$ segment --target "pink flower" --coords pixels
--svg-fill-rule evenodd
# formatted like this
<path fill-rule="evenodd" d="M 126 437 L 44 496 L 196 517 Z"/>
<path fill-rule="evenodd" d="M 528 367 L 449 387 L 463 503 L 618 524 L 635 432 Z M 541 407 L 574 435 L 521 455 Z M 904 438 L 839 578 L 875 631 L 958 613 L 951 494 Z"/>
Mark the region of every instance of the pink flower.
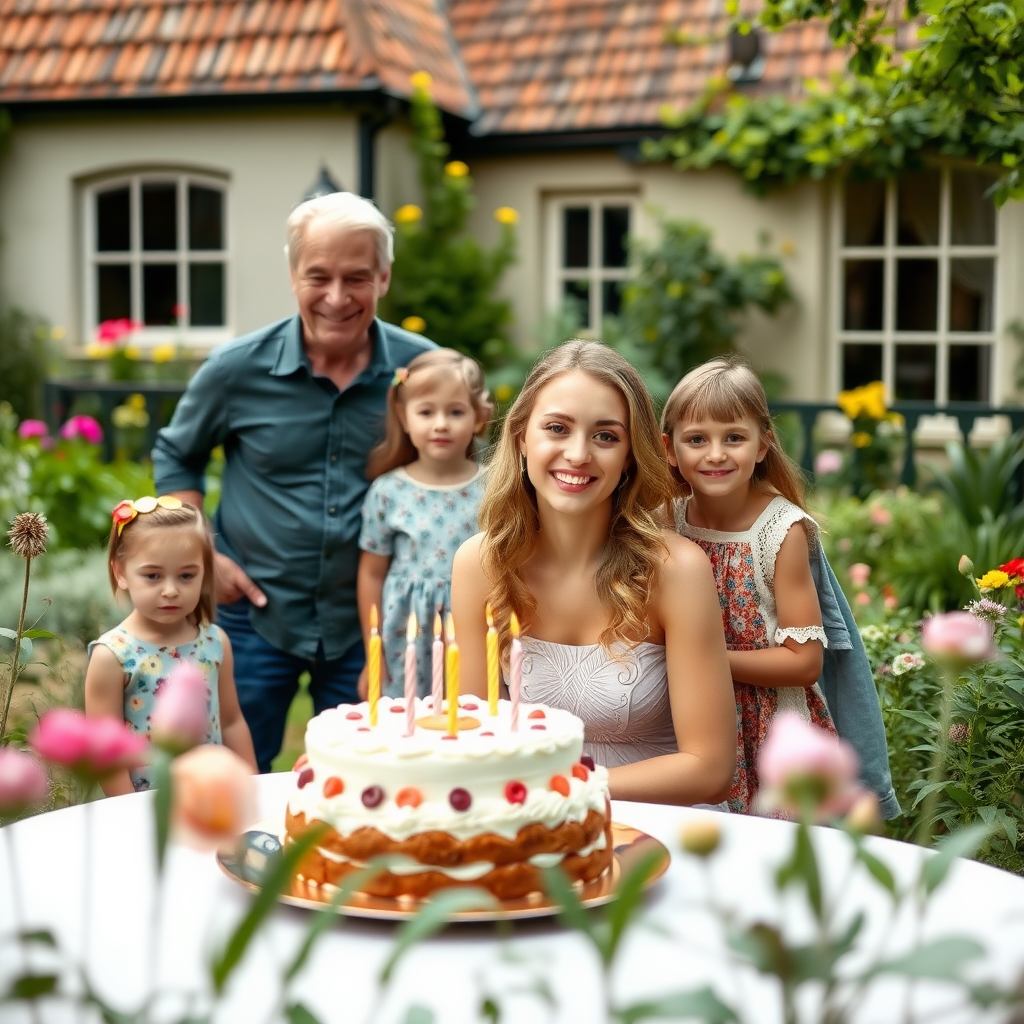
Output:
<path fill-rule="evenodd" d="M 67 420 L 61 428 L 60 433 L 62 438 L 69 439 L 81 438 L 91 444 L 101 444 L 104 435 L 101 426 L 93 417 L 85 415 L 76 415 Z"/>
<path fill-rule="evenodd" d="M 841 552 L 845 553 L 850 551 L 852 548 L 852 540 L 847 537 L 838 539 L 837 544 L 837 549 Z"/>
<path fill-rule="evenodd" d="M 208 727 L 208 689 L 205 674 L 190 661 L 184 660 L 175 665 L 157 695 L 151 721 L 151 739 L 155 745 L 173 754 L 179 754 L 201 743 L 205 738 Z"/>
<path fill-rule="evenodd" d="M 861 591 L 855 595 L 855 603 L 861 606 L 866 606 L 870 604 L 871 598 L 867 592 Z"/>
<path fill-rule="evenodd" d="M 758 755 L 758 768 L 763 789 L 759 799 L 766 807 L 797 815 L 809 814 L 815 819 L 827 818 L 847 811 L 863 791 L 857 782 L 858 760 L 854 749 L 846 742 L 805 721 L 794 712 L 782 712 L 774 718 Z"/>
<path fill-rule="evenodd" d="M 816 457 L 814 461 L 814 471 L 817 476 L 826 475 L 840 471 L 842 467 L 842 457 L 840 453 L 831 449 L 827 449 L 820 452 Z"/>
<path fill-rule="evenodd" d="M 963 666 L 987 661 L 996 657 L 998 653 L 993 642 L 993 628 L 992 623 L 964 611 L 954 611 L 947 613 L 934 615 L 926 619 L 922 626 L 922 646 L 934 660 L 956 666 Z"/>
<path fill-rule="evenodd" d="M 0 814 L 16 814 L 33 805 L 43 803 L 50 789 L 46 771 L 37 759 L 26 753 L 9 747 L 0 747 Z"/>
<path fill-rule="evenodd" d="M 124 722 L 111 717 L 89 718 L 77 710 L 57 708 L 45 713 L 29 737 L 29 745 L 48 762 L 65 766 L 81 777 L 97 781 L 121 770 L 137 767 L 146 762 L 147 738 L 130 731 Z"/>
<path fill-rule="evenodd" d="M 142 327 L 144 325 L 127 318 L 103 321 L 97 326 L 96 340 L 102 343 L 115 344 Z"/>
<path fill-rule="evenodd" d="M 17 432 L 19 437 L 23 439 L 40 438 L 45 438 L 48 434 L 48 429 L 47 425 L 44 421 L 33 419 L 26 419 L 19 424 Z"/>
<path fill-rule="evenodd" d="M 201 745 L 174 759 L 171 766 L 172 790 L 171 817 L 175 838 L 198 849 L 210 850 L 233 844 L 237 836 L 257 819 L 257 805 L 255 784 L 249 768 L 242 759 L 227 748 L 219 745 Z"/>
<path fill-rule="evenodd" d="M 855 587 L 866 587 L 871 574 L 871 567 L 865 563 L 859 562 L 851 565 L 848 571 L 851 581 Z"/>
<path fill-rule="evenodd" d="M 889 525 L 893 520 L 893 514 L 887 509 L 881 506 L 875 505 L 870 508 L 870 518 L 873 524 L 879 527 L 884 527 Z"/>
<path fill-rule="evenodd" d="M 898 599 L 892 595 L 886 595 L 883 602 L 887 610 L 893 611 L 897 609 L 899 605 Z"/>

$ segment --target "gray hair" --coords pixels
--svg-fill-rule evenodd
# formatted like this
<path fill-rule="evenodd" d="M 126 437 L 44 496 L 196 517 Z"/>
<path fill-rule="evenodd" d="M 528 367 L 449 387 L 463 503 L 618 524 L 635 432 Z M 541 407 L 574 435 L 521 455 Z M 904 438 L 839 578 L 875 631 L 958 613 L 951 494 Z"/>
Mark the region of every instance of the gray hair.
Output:
<path fill-rule="evenodd" d="M 393 237 L 394 227 L 375 205 L 369 200 L 350 192 L 337 192 L 315 197 L 300 204 L 292 211 L 287 221 L 288 244 L 284 248 L 292 270 L 297 266 L 301 253 L 306 227 L 314 218 L 328 221 L 340 231 L 366 230 L 374 235 L 379 271 L 390 267 L 394 259 Z"/>

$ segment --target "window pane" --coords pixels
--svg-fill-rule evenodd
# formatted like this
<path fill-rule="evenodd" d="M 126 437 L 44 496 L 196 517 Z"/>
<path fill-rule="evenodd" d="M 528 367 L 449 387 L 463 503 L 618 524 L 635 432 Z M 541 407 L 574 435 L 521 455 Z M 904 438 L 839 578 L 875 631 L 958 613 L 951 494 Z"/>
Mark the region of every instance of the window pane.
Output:
<path fill-rule="evenodd" d="M 590 328 L 590 290 L 588 281 L 582 280 L 580 281 L 564 281 L 563 286 L 563 292 L 565 304 L 575 311 L 581 328 Z"/>
<path fill-rule="evenodd" d="M 897 260 L 896 275 L 896 331 L 935 331 L 937 327 L 938 267 L 937 260 L 919 259 Z"/>
<path fill-rule="evenodd" d="M 842 354 L 843 361 L 842 386 L 844 390 L 852 389 L 874 381 L 883 379 L 883 349 L 881 345 L 871 344 L 848 343 L 843 345 Z"/>
<path fill-rule="evenodd" d="M 143 288 L 143 320 L 146 326 L 174 324 L 176 320 L 174 314 L 178 301 L 178 269 L 176 264 L 150 264 L 142 267 Z"/>
<path fill-rule="evenodd" d="M 928 170 L 915 174 L 905 174 L 898 179 L 897 245 L 937 245 L 939 240 L 939 217 L 940 171 Z"/>
<path fill-rule="evenodd" d="M 125 252 L 131 250 L 130 217 L 130 191 L 128 185 L 96 194 L 96 224 L 97 252 Z"/>
<path fill-rule="evenodd" d="M 621 309 L 622 301 L 622 292 L 625 282 L 616 280 L 602 282 L 602 316 L 618 315 Z"/>
<path fill-rule="evenodd" d="M 566 208 L 563 212 L 564 242 L 563 267 L 587 267 L 590 263 L 590 207 Z"/>
<path fill-rule="evenodd" d="M 188 190 L 189 212 L 189 249 L 195 251 L 223 250 L 223 196 L 220 190 L 191 185 Z"/>
<path fill-rule="evenodd" d="M 969 170 L 954 170 L 951 175 L 952 210 L 951 223 L 951 244 L 956 245 L 990 245 L 995 243 L 995 206 L 991 199 L 985 198 L 984 193 L 994 182 L 994 178 L 982 172 Z"/>
<path fill-rule="evenodd" d="M 844 295 L 843 328 L 847 330 L 881 330 L 883 326 L 884 265 L 880 260 L 845 260 L 844 265 Z"/>
<path fill-rule="evenodd" d="M 142 188 L 142 248 L 148 251 L 173 251 L 177 249 L 177 189 L 175 183 L 143 183 Z"/>
<path fill-rule="evenodd" d="M 628 259 L 628 240 L 630 212 L 629 207 L 603 207 L 602 215 L 603 267 L 626 267 Z"/>
<path fill-rule="evenodd" d="M 189 265 L 190 311 L 190 325 L 195 326 L 223 326 L 225 322 L 224 309 L 224 265 L 219 263 L 203 263 Z"/>
<path fill-rule="evenodd" d="M 99 322 L 131 317 L 131 271 L 129 265 L 102 265 L 97 267 L 97 317 Z"/>
<path fill-rule="evenodd" d="M 911 400 L 934 401 L 936 396 L 936 351 L 933 345 L 896 345 L 895 350 L 895 395 L 897 400 Z"/>
<path fill-rule="evenodd" d="M 848 246 L 880 246 L 884 244 L 886 182 L 878 180 L 871 181 L 847 181 L 844 193 L 844 244 Z"/>
<path fill-rule="evenodd" d="M 950 331 L 992 331 L 994 288 L 994 259 L 974 259 L 951 259 L 950 264 Z"/>
<path fill-rule="evenodd" d="M 950 402 L 961 401 L 989 402 L 990 398 L 991 358 L 991 347 L 984 345 L 950 345 L 949 350 L 949 398 Z"/>

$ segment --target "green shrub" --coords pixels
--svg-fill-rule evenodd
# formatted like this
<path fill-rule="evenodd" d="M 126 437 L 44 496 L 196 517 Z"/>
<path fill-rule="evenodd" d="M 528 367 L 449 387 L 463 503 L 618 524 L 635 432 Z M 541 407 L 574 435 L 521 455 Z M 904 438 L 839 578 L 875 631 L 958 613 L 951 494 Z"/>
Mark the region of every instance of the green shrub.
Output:
<path fill-rule="evenodd" d="M 47 347 L 51 332 L 47 324 L 39 318 L 15 308 L 0 311 L 0 401 L 9 403 L 20 418 L 40 418 L 43 411 L 43 386 L 47 370 Z"/>

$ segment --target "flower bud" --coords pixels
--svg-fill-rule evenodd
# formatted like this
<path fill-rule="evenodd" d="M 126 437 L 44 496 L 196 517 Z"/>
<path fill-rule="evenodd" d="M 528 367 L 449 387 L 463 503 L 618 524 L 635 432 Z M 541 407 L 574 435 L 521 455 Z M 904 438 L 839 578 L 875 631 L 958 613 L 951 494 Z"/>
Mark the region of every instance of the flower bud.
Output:
<path fill-rule="evenodd" d="M 991 623 L 967 612 L 956 611 L 931 616 L 924 621 L 921 634 L 923 648 L 937 662 L 960 667 L 994 659 L 998 654 L 993 641 L 993 627 Z"/>
<path fill-rule="evenodd" d="M 207 680 L 202 670 L 189 661 L 181 661 L 171 672 L 162 686 L 158 688 L 151 720 L 151 740 L 156 746 L 173 754 L 180 754 L 202 742 L 206 738 L 209 714 L 208 710 L 209 698 Z"/>
<path fill-rule="evenodd" d="M 717 849 L 721 840 L 721 830 L 719 825 L 712 817 L 702 817 L 688 823 L 681 830 L 680 839 L 682 847 L 685 851 L 700 857 L 707 857 Z"/>
<path fill-rule="evenodd" d="M 959 573 L 970 579 L 973 579 L 975 571 L 973 561 L 965 554 L 961 556 L 961 557 L 958 563 L 958 569 Z"/>
<path fill-rule="evenodd" d="M 846 824 L 851 830 L 864 834 L 877 832 L 881 824 L 878 796 L 873 792 L 865 790 L 860 796 L 856 798 L 845 819 Z"/>
<path fill-rule="evenodd" d="M 49 787 L 46 771 L 37 759 L 28 754 L 10 747 L 0 747 L 0 814 L 6 815 L 19 813 L 29 807 L 43 802 L 48 795 Z"/>
<path fill-rule="evenodd" d="M 219 745 L 201 745 L 172 761 L 172 800 L 171 819 L 175 838 L 195 848 L 210 850 L 229 845 L 257 818 L 256 787 L 249 768 L 240 757 L 227 748 Z"/>

